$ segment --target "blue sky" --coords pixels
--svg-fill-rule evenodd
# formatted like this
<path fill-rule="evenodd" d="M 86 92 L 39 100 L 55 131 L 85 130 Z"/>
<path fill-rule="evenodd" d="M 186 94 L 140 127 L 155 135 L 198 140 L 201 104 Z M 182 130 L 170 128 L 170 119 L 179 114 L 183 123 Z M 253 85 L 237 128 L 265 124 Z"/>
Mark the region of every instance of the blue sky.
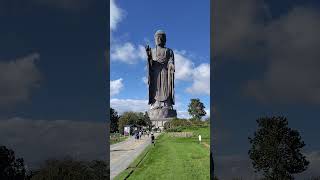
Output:
<path fill-rule="evenodd" d="M 182 4 L 178 1 L 162 1 L 160 2 L 143 0 L 135 1 L 112 0 L 110 8 L 111 50 L 111 57 L 110 73 L 111 87 L 111 106 L 121 113 L 125 111 L 133 110 L 138 111 L 147 111 L 148 107 L 146 101 L 148 95 L 147 86 L 144 80 L 146 76 L 146 60 L 143 47 L 148 43 L 154 48 L 154 41 L 153 37 L 156 30 L 161 29 L 167 33 L 167 46 L 175 51 L 176 71 L 176 103 L 175 107 L 178 112 L 178 117 L 189 117 L 187 111 L 187 106 L 191 98 L 199 98 L 204 104 L 209 114 L 210 104 L 209 100 L 210 90 L 210 16 L 209 1 L 201 1 L 200 3 L 195 1 L 189 1 Z"/>

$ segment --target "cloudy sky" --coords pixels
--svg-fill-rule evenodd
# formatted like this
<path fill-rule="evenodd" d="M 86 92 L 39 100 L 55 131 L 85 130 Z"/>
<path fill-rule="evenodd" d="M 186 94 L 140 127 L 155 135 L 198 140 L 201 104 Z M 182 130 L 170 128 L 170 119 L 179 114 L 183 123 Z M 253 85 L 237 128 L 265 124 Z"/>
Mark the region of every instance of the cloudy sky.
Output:
<path fill-rule="evenodd" d="M 28 166 L 36 167 L 46 159 L 71 155 L 85 159 L 105 159 L 107 155 L 106 120 L 107 99 L 106 86 L 106 69 L 105 52 L 107 48 L 108 36 L 108 3 L 102 1 L 82 0 L 32 0 L 28 1 L 8 0 L 1 0 L 0 5 L 0 50 L 0 145 L 5 145 L 15 151 L 18 157 L 23 157 Z"/>
<path fill-rule="evenodd" d="M 204 104 L 209 116 L 210 104 L 209 100 L 210 92 L 210 12 L 209 0 L 201 1 L 189 1 L 182 4 L 178 1 L 173 1 L 167 0 L 161 1 L 137 0 L 139 1 L 110 0 L 110 17 L 111 41 L 110 56 L 111 60 L 110 65 L 110 86 L 111 106 L 121 113 L 125 111 L 147 111 L 148 107 L 147 103 L 148 93 L 146 81 L 146 77 L 147 73 L 146 68 L 147 61 L 146 60 L 144 46 L 147 44 L 154 48 L 154 33 L 159 29 L 165 30 L 167 37 L 167 42 L 166 46 L 174 50 L 176 70 L 175 78 L 176 108 L 178 113 L 178 117 L 184 118 L 188 118 L 187 107 L 191 98 L 199 98 Z"/>
<path fill-rule="evenodd" d="M 320 28 L 320 5 L 319 1 L 297 1 L 285 0 L 280 2 L 271 0 L 241 0 L 237 1 L 226 0 L 214 2 L 213 11 L 215 15 L 213 40 L 215 49 L 213 59 L 215 68 L 211 93 L 214 98 L 213 102 L 215 109 L 213 128 L 215 171 L 217 175 L 223 179 L 230 179 L 237 176 L 241 176 L 245 179 L 253 179 L 255 176 L 251 167 L 247 154 L 249 147 L 248 136 L 252 136 L 257 127 L 256 119 L 262 116 L 283 115 L 288 118 L 289 126 L 299 131 L 306 145 L 303 151 L 311 163 L 309 170 L 297 177 L 302 178 L 320 174 L 319 166 L 320 162 L 320 144 L 318 139 L 319 135 L 320 89 L 320 54 L 318 48 L 320 44 L 320 39 L 318 35 Z"/>

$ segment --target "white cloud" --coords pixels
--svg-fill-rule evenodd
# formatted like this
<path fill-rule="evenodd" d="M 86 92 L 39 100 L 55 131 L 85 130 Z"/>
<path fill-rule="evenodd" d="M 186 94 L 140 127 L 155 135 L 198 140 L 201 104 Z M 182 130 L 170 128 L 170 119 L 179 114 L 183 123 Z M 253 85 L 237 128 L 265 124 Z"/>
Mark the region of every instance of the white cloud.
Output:
<path fill-rule="evenodd" d="M 210 117 L 210 109 L 205 109 L 206 114 L 205 117 L 205 118 Z"/>
<path fill-rule="evenodd" d="M 148 79 L 145 75 L 143 78 L 142 76 L 142 80 L 145 85 L 148 85 Z"/>
<path fill-rule="evenodd" d="M 136 59 L 137 55 L 135 52 L 135 48 L 133 44 L 128 42 L 120 46 L 118 45 L 114 45 L 117 47 L 112 48 L 111 51 L 111 59 L 113 60 L 117 60 L 129 63 L 129 64 L 133 64 L 135 59 Z"/>
<path fill-rule="evenodd" d="M 179 118 L 190 119 L 191 117 L 188 111 L 181 110 L 177 110 L 177 117 Z M 210 115 L 210 110 L 206 109 L 205 108 L 206 114 L 203 118 L 203 119 L 209 117 Z"/>
<path fill-rule="evenodd" d="M 147 58 L 146 52 L 145 49 L 146 48 L 142 45 L 138 45 L 138 57 L 141 59 L 146 60 Z"/>
<path fill-rule="evenodd" d="M 202 95 L 200 94 L 210 95 L 210 64 L 206 63 L 203 63 L 196 67 L 185 51 L 181 51 L 175 50 L 175 76 L 176 80 L 185 81 L 191 81 L 192 83 L 191 87 L 187 88 L 186 91 L 191 94 Z M 145 48 L 141 45 L 135 46 L 129 42 L 127 42 L 121 45 L 117 44 L 113 45 L 115 46 L 111 49 L 111 60 L 116 61 L 120 61 L 129 64 L 134 64 L 142 60 L 146 60 Z M 143 77 L 142 80 L 147 85 L 147 81 L 146 77 Z"/>
<path fill-rule="evenodd" d="M 110 96 L 116 95 L 117 94 L 122 90 L 124 85 L 123 85 L 122 81 L 124 80 L 121 78 L 119 78 L 119 79 L 111 81 L 110 82 Z"/>
<path fill-rule="evenodd" d="M 191 59 L 187 58 L 185 51 L 180 51 L 176 50 L 174 51 L 175 63 L 175 70 L 176 68 L 175 74 L 175 78 L 178 80 L 189 80 L 192 78 L 193 68 L 194 65 L 193 64 Z"/>
<path fill-rule="evenodd" d="M 115 109 L 118 113 L 122 114 L 122 113 L 127 111 L 142 112 L 148 111 L 149 107 L 148 104 L 148 100 L 138 99 L 120 99 L 114 98 L 110 100 L 110 106 Z"/>
<path fill-rule="evenodd" d="M 40 73 L 35 63 L 39 58 L 41 56 L 37 53 L 34 53 L 27 56 L 13 60 L 0 62 L 0 106 L 6 107 L 17 104 L 17 103 L 25 101 L 29 99 L 31 95 L 31 93 L 34 88 L 39 86 L 39 82 L 42 78 Z"/>
<path fill-rule="evenodd" d="M 210 65 L 206 63 L 202 63 L 204 64 L 201 64 L 192 71 L 192 77 L 193 81 L 192 86 L 186 89 L 186 91 L 192 94 L 205 94 L 210 95 Z"/>
<path fill-rule="evenodd" d="M 114 61 L 118 61 L 123 62 L 129 64 L 133 64 L 137 63 L 140 60 L 146 60 L 145 50 L 143 46 L 141 45 L 136 46 L 130 42 L 127 42 L 123 44 L 119 44 L 115 43 L 111 45 L 111 60 Z"/>
<path fill-rule="evenodd" d="M 110 0 L 110 27 L 111 31 L 116 30 L 118 23 L 122 20 L 124 15 L 124 11 L 116 5 L 115 0 Z"/>
<path fill-rule="evenodd" d="M 176 80 L 191 81 L 192 81 L 192 86 L 186 89 L 187 92 L 191 94 L 203 94 L 210 95 L 210 64 L 206 63 L 203 63 L 196 67 L 194 67 L 194 63 L 192 61 L 188 56 L 186 51 L 180 51 L 176 50 L 174 51 L 175 55 L 175 64 L 176 68 L 175 75 Z"/>
<path fill-rule="evenodd" d="M 187 92 L 193 94 L 203 94 L 210 95 L 210 68 L 209 64 L 202 64 L 195 68 L 192 60 L 188 56 L 185 50 L 180 51 L 178 50 L 174 50 L 175 55 L 175 64 L 176 68 L 175 75 L 176 80 L 191 81 L 192 83 L 191 87 L 186 89 Z M 146 56 L 145 49 L 143 45 L 136 45 L 130 42 L 120 42 L 112 38 L 110 51 L 111 57 L 111 61 L 117 61 L 128 64 L 135 64 L 142 60 L 146 61 L 147 57 Z M 124 15 L 124 11 L 116 5 L 115 0 L 110 0 L 110 27 L 112 31 L 116 29 L 117 25 L 122 19 Z M 144 76 L 142 80 L 146 85 L 148 80 Z M 148 42 L 147 38 L 144 40 Z"/>
<path fill-rule="evenodd" d="M 177 113 L 177 117 L 180 118 L 187 119 L 191 118 L 191 117 L 188 112 L 189 111 L 182 111 L 178 110 Z"/>

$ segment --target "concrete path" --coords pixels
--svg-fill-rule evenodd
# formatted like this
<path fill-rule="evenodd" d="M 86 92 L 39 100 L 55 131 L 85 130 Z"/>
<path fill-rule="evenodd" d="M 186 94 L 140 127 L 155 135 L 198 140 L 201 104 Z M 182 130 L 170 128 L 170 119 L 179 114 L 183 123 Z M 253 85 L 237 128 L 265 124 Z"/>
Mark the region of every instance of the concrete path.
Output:
<path fill-rule="evenodd" d="M 114 177 L 121 173 L 124 170 L 136 159 L 149 144 L 151 144 L 151 135 L 148 137 L 147 135 L 143 136 L 142 134 L 142 138 L 138 140 L 134 139 L 134 137 L 133 136 L 122 142 L 116 144 L 110 145 L 110 179 L 114 179 Z M 156 137 L 160 134 L 159 133 L 155 133 L 155 137 Z"/>

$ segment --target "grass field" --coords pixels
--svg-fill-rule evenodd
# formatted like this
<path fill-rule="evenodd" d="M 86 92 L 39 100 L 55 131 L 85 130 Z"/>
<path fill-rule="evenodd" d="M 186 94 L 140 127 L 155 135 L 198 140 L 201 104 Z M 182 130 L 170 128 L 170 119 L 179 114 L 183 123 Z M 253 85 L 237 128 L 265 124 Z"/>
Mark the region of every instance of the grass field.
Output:
<path fill-rule="evenodd" d="M 201 135 L 202 141 L 203 142 L 209 144 L 210 144 L 210 127 L 208 126 L 206 127 L 200 127 L 202 128 L 196 127 L 191 127 L 185 128 L 184 127 L 183 132 L 193 132 L 193 138 L 196 140 L 198 140 L 198 135 Z"/>
<path fill-rule="evenodd" d="M 121 142 L 127 139 L 128 137 L 129 136 L 125 136 L 118 134 L 114 133 L 116 134 L 111 134 L 110 137 L 110 144 L 113 144 Z"/>
<path fill-rule="evenodd" d="M 133 173 L 129 177 L 128 179 L 179 179 L 187 180 L 200 179 L 209 179 L 210 175 L 210 166 L 209 155 L 210 153 L 208 145 L 210 141 L 210 136 L 209 127 L 199 128 L 194 127 L 182 130 L 189 132 L 193 132 L 193 137 L 186 138 L 182 137 L 170 137 L 166 132 L 157 138 L 155 147 L 149 146 L 135 161 L 130 167 L 136 167 L 127 169 L 114 179 L 123 179 L 134 169 Z M 201 134 L 203 143 L 199 145 L 198 138 L 198 134 Z"/>

